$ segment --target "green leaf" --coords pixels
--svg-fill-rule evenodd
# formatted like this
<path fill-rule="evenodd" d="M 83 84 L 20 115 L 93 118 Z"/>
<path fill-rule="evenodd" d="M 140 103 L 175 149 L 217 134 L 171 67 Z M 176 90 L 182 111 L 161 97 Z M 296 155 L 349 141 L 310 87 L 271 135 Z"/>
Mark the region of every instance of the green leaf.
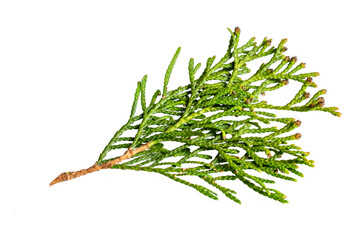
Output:
<path fill-rule="evenodd" d="M 163 90 L 163 95 L 164 97 L 167 91 L 167 87 L 169 82 L 170 76 L 171 74 L 176 61 L 181 50 L 180 46 L 175 53 L 169 65 L 165 74 Z"/>
<path fill-rule="evenodd" d="M 146 113 L 146 98 L 145 93 L 146 87 L 147 75 L 144 75 L 144 76 L 141 81 L 141 103 L 143 112 Z"/>

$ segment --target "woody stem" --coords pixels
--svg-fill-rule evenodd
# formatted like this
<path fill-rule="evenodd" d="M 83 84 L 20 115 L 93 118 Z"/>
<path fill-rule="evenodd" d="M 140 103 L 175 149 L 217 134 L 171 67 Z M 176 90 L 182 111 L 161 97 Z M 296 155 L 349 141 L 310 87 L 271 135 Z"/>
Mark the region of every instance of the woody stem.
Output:
<path fill-rule="evenodd" d="M 62 173 L 51 182 L 50 185 L 51 186 L 58 183 L 76 178 L 102 169 L 106 169 L 110 168 L 114 165 L 119 163 L 122 161 L 130 158 L 136 154 L 140 152 L 144 151 L 150 147 L 150 142 L 147 143 L 135 149 L 133 149 L 129 148 L 123 155 L 105 163 L 99 165 L 96 163 L 92 166 L 86 169 L 82 169 L 77 171 L 71 172 L 66 172 Z"/>

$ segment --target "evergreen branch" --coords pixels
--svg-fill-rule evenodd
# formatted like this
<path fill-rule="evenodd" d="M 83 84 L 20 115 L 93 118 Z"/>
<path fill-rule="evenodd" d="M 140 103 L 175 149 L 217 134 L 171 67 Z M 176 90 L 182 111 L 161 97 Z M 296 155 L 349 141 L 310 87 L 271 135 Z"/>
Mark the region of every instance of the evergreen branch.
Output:
<path fill-rule="evenodd" d="M 258 45 L 253 37 L 243 45 L 239 46 L 240 28 L 235 28 L 231 33 L 228 47 L 224 55 L 216 61 L 216 56 L 208 58 L 204 69 L 200 76 L 195 75 L 202 65 L 191 58 L 188 65 L 189 84 L 170 90 L 166 89 L 173 69 L 181 49 L 178 48 L 165 73 L 162 97 L 158 98 L 161 94 L 160 90 L 155 91 L 148 106 L 146 102 L 146 90 L 147 74 L 137 84 L 134 100 L 128 122 L 118 130 L 100 155 L 98 160 L 93 166 L 79 171 L 62 173 L 49 184 L 52 185 L 103 169 L 116 169 L 145 171 L 158 173 L 178 182 L 191 187 L 210 198 L 217 199 L 217 194 L 203 185 L 210 185 L 237 203 L 241 203 L 234 190 L 222 186 L 218 182 L 238 180 L 260 194 L 283 203 L 287 202 L 283 193 L 267 186 L 276 182 L 273 180 L 253 175 L 251 170 L 278 179 L 297 181 L 292 175 L 303 177 L 302 173 L 297 170 L 299 164 L 314 167 L 314 161 L 306 158 L 310 153 L 302 151 L 300 147 L 287 142 L 300 139 L 301 134 L 291 132 L 300 126 L 301 122 L 290 117 L 280 118 L 270 110 L 281 110 L 305 112 L 312 111 L 324 111 L 340 117 L 337 107 L 325 107 L 324 90 L 317 91 L 310 99 L 309 87 L 318 87 L 312 79 L 320 75 L 316 72 L 300 73 L 305 67 L 305 63 L 296 64 L 297 58 L 282 55 L 286 50 L 285 44 L 288 39 L 284 39 L 275 47 L 271 47 L 271 39 L 264 38 Z M 301 86 L 291 100 L 283 105 L 273 105 L 261 100 L 268 91 L 274 91 L 288 85 L 290 81 L 300 82 Z M 247 64 L 252 61 L 261 59 L 269 55 L 269 60 L 265 62 L 248 78 L 241 76 L 251 71 Z M 195 184 L 181 178 L 187 176 L 196 176 L 203 180 L 202 184 Z M 124 155 L 108 158 L 108 153 L 124 148 Z M 124 132 L 136 129 L 135 134 L 130 137 L 123 137 Z M 165 146 L 170 142 L 176 142 L 181 145 L 171 149 Z M 139 99 L 142 111 L 139 115 L 135 115 Z M 288 155 L 287 159 L 281 159 L 283 154 Z"/>

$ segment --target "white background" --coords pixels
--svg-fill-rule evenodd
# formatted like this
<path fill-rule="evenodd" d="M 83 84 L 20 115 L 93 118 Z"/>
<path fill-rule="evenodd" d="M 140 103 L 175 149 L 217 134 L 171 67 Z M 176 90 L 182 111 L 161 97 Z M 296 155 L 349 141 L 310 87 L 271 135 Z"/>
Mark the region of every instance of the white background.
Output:
<path fill-rule="evenodd" d="M 2 0 L 0 4 L 0 189 L 0 239 L 257 239 L 359 239 L 359 148 L 358 108 L 359 70 L 359 16 L 356 1 L 183 1 L 30 1 Z M 148 74 L 148 96 L 161 87 L 166 68 L 177 47 L 181 46 L 182 50 L 169 84 L 170 90 L 187 82 L 187 65 L 189 57 L 194 57 L 196 62 L 203 62 L 214 54 L 221 57 L 227 47 L 229 36 L 227 28 L 241 27 L 242 44 L 254 35 L 259 40 L 268 35 L 276 45 L 283 37 L 288 38 L 288 55 L 298 57 L 299 61 L 307 63 L 306 71 L 319 71 L 322 75 L 314 80 L 320 88 L 327 89 L 326 106 L 338 106 L 343 116 L 338 118 L 324 112 L 288 113 L 301 119 L 303 123 L 299 130 L 303 136 L 296 144 L 311 152 L 310 158 L 315 160 L 316 168 L 301 168 L 305 175 L 297 183 L 278 180 L 276 187 L 287 195 L 290 203 L 285 205 L 259 195 L 239 182 L 234 186 L 243 205 L 239 205 L 219 194 L 219 202 L 209 199 L 188 187 L 156 174 L 116 170 L 105 170 L 50 187 L 48 183 L 61 172 L 82 169 L 93 164 L 104 147 L 119 127 L 127 121 L 136 84 L 144 74 Z"/>

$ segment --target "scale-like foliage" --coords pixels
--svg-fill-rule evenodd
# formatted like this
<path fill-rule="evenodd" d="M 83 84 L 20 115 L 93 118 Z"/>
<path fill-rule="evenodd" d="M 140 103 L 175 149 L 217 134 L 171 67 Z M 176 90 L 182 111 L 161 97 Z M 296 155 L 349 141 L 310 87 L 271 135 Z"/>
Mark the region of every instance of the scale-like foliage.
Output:
<path fill-rule="evenodd" d="M 271 39 L 266 38 L 258 45 L 253 38 L 243 45 L 239 46 L 240 29 L 236 27 L 234 32 L 230 30 L 231 36 L 228 48 L 224 56 L 216 63 L 215 56 L 208 59 L 205 68 L 201 74 L 197 74 L 201 64 L 195 65 L 194 59 L 190 59 L 188 68 L 190 83 L 170 91 L 166 89 L 176 60 L 180 52 L 178 48 L 165 74 L 163 92 L 157 90 L 152 97 L 150 104 L 146 104 L 145 95 L 147 75 L 138 83 L 129 120 L 114 136 L 101 154 L 96 164 L 102 166 L 117 158 L 107 158 L 108 153 L 120 149 L 136 149 L 146 144 L 146 149 L 135 154 L 125 160 L 110 166 L 115 169 L 126 169 L 159 173 L 173 180 L 191 187 L 210 198 L 217 199 L 217 194 L 205 186 L 209 184 L 235 202 L 240 203 L 235 191 L 221 185 L 228 180 L 239 180 L 253 190 L 263 195 L 283 203 L 287 202 L 285 195 L 277 190 L 268 187 L 269 184 L 275 184 L 275 180 L 259 177 L 260 174 L 292 181 L 297 181 L 290 173 L 303 177 L 302 173 L 297 170 L 299 164 L 314 167 L 314 161 L 307 159 L 309 152 L 304 152 L 297 146 L 288 142 L 301 138 L 301 133 L 288 133 L 300 126 L 301 122 L 292 118 L 279 118 L 269 109 L 297 111 L 324 111 L 340 117 L 337 107 L 324 107 L 324 98 L 320 96 L 325 94 L 326 90 L 320 90 L 310 99 L 310 93 L 306 92 L 308 87 L 317 87 L 312 78 L 319 76 L 318 72 L 302 73 L 297 72 L 305 67 L 304 62 L 296 65 L 297 59 L 284 56 L 286 39 L 281 40 L 277 47 L 271 47 Z M 281 106 L 270 104 L 263 100 L 265 93 L 285 87 L 291 81 L 300 82 L 301 87 L 292 99 Z M 251 72 L 246 64 L 251 61 L 267 57 L 268 61 L 264 62 L 257 71 L 248 77 L 242 77 Z M 186 180 L 185 176 L 198 176 L 206 185 L 195 184 Z M 135 137 L 122 137 L 125 131 L 136 130 Z M 136 116 L 135 113 L 139 98 L 142 106 L 142 113 Z M 177 142 L 177 147 L 169 149 L 165 146 L 169 142 Z M 281 158 L 286 153 L 287 159 Z M 254 171 L 258 172 L 255 177 Z"/>

